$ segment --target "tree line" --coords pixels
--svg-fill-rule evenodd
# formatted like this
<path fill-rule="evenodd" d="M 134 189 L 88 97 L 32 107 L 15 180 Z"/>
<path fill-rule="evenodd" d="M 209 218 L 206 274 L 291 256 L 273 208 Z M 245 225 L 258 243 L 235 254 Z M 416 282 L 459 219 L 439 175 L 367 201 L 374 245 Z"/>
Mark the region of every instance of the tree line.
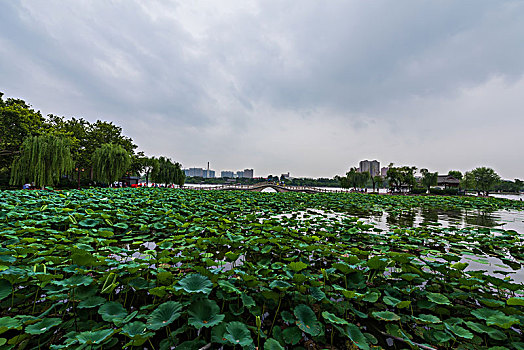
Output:
<path fill-rule="evenodd" d="M 421 176 L 417 179 L 415 175 L 417 168 L 413 166 L 405 166 L 397 167 L 390 163 L 386 176 L 370 176 L 370 172 L 361 172 L 356 168 L 351 168 L 344 177 L 337 177 L 341 187 L 346 188 L 362 189 L 371 185 L 374 192 L 376 186 L 380 187 L 385 186 L 394 192 L 426 193 L 428 192 L 438 194 L 456 194 L 467 191 L 475 191 L 480 195 L 486 195 L 495 190 L 509 192 L 519 192 L 524 189 L 524 182 L 518 179 L 514 181 L 505 180 L 501 180 L 500 176 L 492 169 L 487 167 L 479 167 L 467 172 L 463 174 L 459 171 L 455 170 L 450 170 L 447 175 L 452 177 L 459 181 L 457 188 L 450 188 L 443 190 L 435 189 L 432 187 L 437 186 L 439 173 L 435 172 L 431 172 L 427 169 L 420 169 Z"/>
<path fill-rule="evenodd" d="M 147 184 L 151 180 L 158 183 L 184 185 L 185 177 L 180 164 L 165 156 L 149 157 L 139 150 L 131 138 L 124 135 L 121 127 L 110 122 L 98 120 L 93 123 L 81 118 L 66 118 L 54 115 L 43 116 L 23 100 L 11 98 L 4 99 L 0 91 L 0 186 L 5 187 L 33 183 L 36 187 L 53 186 L 65 181 L 67 186 L 96 185 L 108 185 L 118 181 L 125 176 L 145 176 Z"/>

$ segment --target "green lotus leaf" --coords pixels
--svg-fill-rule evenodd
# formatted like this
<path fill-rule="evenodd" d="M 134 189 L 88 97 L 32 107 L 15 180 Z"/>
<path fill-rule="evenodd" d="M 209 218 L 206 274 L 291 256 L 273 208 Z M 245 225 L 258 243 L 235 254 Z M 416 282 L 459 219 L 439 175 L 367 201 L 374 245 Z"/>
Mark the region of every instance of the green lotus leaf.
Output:
<path fill-rule="evenodd" d="M 309 277 L 301 273 L 295 273 L 293 276 L 293 281 L 297 283 L 297 284 L 301 284 L 309 279 Z"/>
<path fill-rule="evenodd" d="M 232 315 L 236 316 L 240 316 L 244 311 L 244 309 L 243 305 L 236 304 L 232 303 L 230 303 L 228 307 L 228 308 Z"/>
<path fill-rule="evenodd" d="M 226 324 L 226 333 L 224 333 L 223 338 L 227 340 L 230 343 L 234 345 L 247 346 L 253 342 L 251 336 L 250 332 L 244 323 L 236 321 L 233 321 Z"/>
<path fill-rule="evenodd" d="M 488 307 L 493 308 L 504 307 L 505 305 L 505 303 L 504 302 L 499 300 L 491 299 L 484 298 L 479 300 L 482 304 Z"/>
<path fill-rule="evenodd" d="M 395 306 L 400 309 L 409 307 L 410 306 L 412 302 L 410 301 L 402 301 Z"/>
<path fill-rule="evenodd" d="M 164 224 L 158 222 L 156 223 L 155 223 L 151 226 L 156 230 L 161 230 L 165 228 L 166 226 Z"/>
<path fill-rule="evenodd" d="M 5 298 L 11 294 L 12 290 L 12 284 L 8 281 L 4 279 L 0 279 L 0 300 L 1 300 Z"/>
<path fill-rule="evenodd" d="M 295 319 L 293 314 L 288 311 L 282 311 L 281 314 L 282 319 L 286 322 L 290 324 L 293 323 L 295 323 Z"/>
<path fill-rule="evenodd" d="M 484 333 L 488 334 L 490 338 L 501 341 L 507 339 L 507 336 L 501 331 L 483 324 L 478 323 L 469 321 L 465 322 L 465 324 L 471 329 L 476 332 L 480 333 Z"/>
<path fill-rule="evenodd" d="M 87 266 L 92 265 L 98 260 L 91 253 L 87 251 L 77 250 L 76 252 L 71 255 L 72 261 L 75 264 L 81 266 Z"/>
<path fill-rule="evenodd" d="M 118 302 L 111 301 L 105 303 L 99 308 L 98 312 L 102 317 L 103 320 L 109 322 L 115 322 L 122 321 L 128 314 L 126 310 L 122 305 L 122 304 Z"/>
<path fill-rule="evenodd" d="M 299 328 L 304 332 L 313 336 L 319 335 L 321 332 L 321 325 L 318 321 L 316 317 L 314 312 L 312 311 L 310 307 L 304 304 L 300 304 L 294 308 L 294 314 L 297 320 L 296 323 Z"/>
<path fill-rule="evenodd" d="M 348 325 L 349 323 L 345 320 L 327 311 L 323 311 L 322 314 L 323 317 L 329 322 L 333 324 L 339 324 Z"/>
<path fill-rule="evenodd" d="M 319 301 L 324 299 L 325 297 L 326 299 L 326 294 L 318 287 L 312 287 L 308 290 L 310 291 L 310 295 L 316 300 Z"/>
<path fill-rule="evenodd" d="M 128 315 L 122 320 L 117 322 L 115 322 L 117 326 L 119 326 L 123 324 L 125 324 L 132 320 L 138 313 L 138 311 L 136 310 L 134 311 Z"/>
<path fill-rule="evenodd" d="M 345 263 L 335 263 L 331 265 L 333 266 L 331 267 L 335 268 L 340 271 L 344 274 L 348 274 L 352 272 L 356 271 L 356 267 L 354 266 L 349 265 Z"/>
<path fill-rule="evenodd" d="M 362 332 L 361 332 L 359 327 L 353 324 L 350 324 L 346 326 L 346 327 L 349 337 L 354 344 L 360 349 L 365 350 L 369 350 L 368 340 L 367 339 Z"/>
<path fill-rule="evenodd" d="M 123 326 L 122 329 L 121 333 L 132 339 L 138 338 L 141 337 L 148 337 L 150 334 L 151 336 L 155 333 L 149 332 L 147 332 L 147 328 L 145 324 L 144 323 L 139 321 L 135 321 L 135 322 L 128 323 Z"/>
<path fill-rule="evenodd" d="M 0 320 L 0 334 L 1 334 L 8 330 L 15 329 L 21 329 L 22 327 L 22 322 L 18 319 L 16 319 L 12 317 L 7 316 L 5 317 L 1 317 Z"/>
<path fill-rule="evenodd" d="M 481 333 L 487 333 L 486 327 L 487 328 L 491 328 L 487 326 L 479 323 L 468 321 L 466 321 L 465 324 L 471 329 L 476 332 Z"/>
<path fill-rule="evenodd" d="M 520 322 L 521 321 L 517 318 L 511 316 L 501 315 L 492 315 L 486 319 L 486 324 L 489 325 L 495 325 L 504 329 L 508 329 L 515 324 L 519 324 Z"/>
<path fill-rule="evenodd" d="M 91 284 L 93 282 L 93 278 L 89 276 L 81 275 L 73 275 L 72 277 L 62 280 L 56 281 L 58 280 L 56 280 L 51 283 L 61 286 L 70 287 L 70 288 L 75 287 L 77 287 L 81 285 L 87 286 Z"/>
<path fill-rule="evenodd" d="M 286 344 L 296 345 L 302 338 L 302 331 L 297 327 L 288 327 L 282 331 L 282 335 Z"/>
<path fill-rule="evenodd" d="M 5 263 L 12 263 L 16 261 L 16 258 L 14 256 L 10 255 L 0 255 L 0 262 Z"/>
<path fill-rule="evenodd" d="M 255 306 L 256 306 L 256 304 L 253 298 L 245 293 L 242 293 L 241 295 L 241 299 L 244 306 L 244 307 L 249 308 Z"/>
<path fill-rule="evenodd" d="M 451 305 L 451 303 L 449 299 L 445 296 L 439 293 L 432 293 L 430 292 L 426 294 L 427 298 L 431 301 L 438 304 Z"/>
<path fill-rule="evenodd" d="M 401 303 L 401 300 L 398 299 L 390 296 L 388 296 L 387 295 L 383 297 L 383 300 L 385 304 L 391 306 L 395 307 L 396 306 L 400 303 Z"/>
<path fill-rule="evenodd" d="M 138 277 L 133 279 L 128 282 L 128 285 L 136 290 L 150 289 L 151 287 L 155 285 L 151 283 L 146 280 L 142 277 Z"/>
<path fill-rule="evenodd" d="M 306 268 L 307 268 L 308 265 L 307 264 L 300 261 L 296 262 L 292 262 L 287 266 L 293 271 L 298 272 Z"/>
<path fill-rule="evenodd" d="M 271 282 L 269 286 L 271 288 L 276 288 L 282 291 L 284 291 L 292 287 L 292 285 L 285 281 L 279 280 L 275 280 Z"/>
<path fill-rule="evenodd" d="M 471 314 L 478 318 L 479 319 L 487 320 L 489 317 L 494 316 L 505 316 L 503 315 L 505 314 L 498 310 L 494 310 L 486 308 L 482 308 L 475 310 L 471 311 Z"/>
<path fill-rule="evenodd" d="M 396 314 L 392 312 L 388 311 L 381 311 L 379 312 L 372 312 L 372 316 L 379 320 L 386 321 L 396 321 L 400 319 L 400 317 Z"/>
<path fill-rule="evenodd" d="M 367 261 L 366 264 L 370 269 L 378 270 L 382 270 L 386 268 L 388 264 L 388 259 L 378 256 L 374 256 Z"/>
<path fill-rule="evenodd" d="M 224 337 L 225 332 L 226 334 L 226 324 L 227 323 L 223 322 L 216 326 L 211 329 L 211 341 L 215 343 L 222 344 L 227 344 L 228 342 Z"/>
<path fill-rule="evenodd" d="M 62 320 L 59 318 L 46 318 L 41 321 L 26 327 L 26 333 L 34 335 L 41 334 L 46 332 L 52 328 L 62 323 Z"/>
<path fill-rule="evenodd" d="M 211 281 L 206 277 L 199 274 L 190 274 L 178 282 L 178 285 L 173 287 L 177 290 L 183 290 L 188 293 L 201 293 L 208 294 L 211 292 L 213 285 Z"/>
<path fill-rule="evenodd" d="M 180 312 L 182 308 L 182 304 L 172 301 L 168 301 L 158 306 L 150 315 L 147 320 L 147 328 L 154 330 L 157 330 L 163 327 L 167 326 L 180 317 L 181 313 Z"/>
<path fill-rule="evenodd" d="M 230 252 L 226 252 L 228 253 L 225 253 L 225 256 L 231 261 L 236 261 L 240 255 L 239 253 Z"/>
<path fill-rule="evenodd" d="M 278 341 L 272 338 L 268 338 L 264 344 L 264 350 L 284 350 L 284 346 L 283 348 Z"/>
<path fill-rule="evenodd" d="M 451 267 L 459 270 L 464 270 L 469 264 L 470 263 L 466 263 L 458 262 L 459 263 L 455 263 L 451 265 Z"/>
<path fill-rule="evenodd" d="M 113 225 L 113 227 L 117 227 L 122 229 L 125 230 L 126 230 L 130 227 L 125 223 L 120 222 L 122 223 L 117 223 Z"/>
<path fill-rule="evenodd" d="M 203 348 L 206 344 L 205 340 L 199 339 L 189 341 L 185 341 L 176 346 L 176 350 L 194 350 Z M 160 342 L 160 349 L 170 349 L 169 344 L 170 344 L 168 339 L 164 339 L 164 340 Z"/>
<path fill-rule="evenodd" d="M 456 325 L 445 324 L 446 328 L 448 329 L 456 335 L 462 338 L 468 339 L 472 339 L 474 334 L 464 328 L 459 326 L 455 324 Z"/>
<path fill-rule="evenodd" d="M 241 290 L 236 287 L 230 282 L 226 280 L 220 280 L 219 279 L 218 284 L 222 289 L 228 293 L 232 293 L 241 294 L 242 292 Z"/>
<path fill-rule="evenodd" d="M 432 334 L 432 335 L 438 342 L 443 343 L 444 343 L 452 339 L 453 337 L 449 334 L 443 331 L 434 331 Z"/>
<path fill-rule="evenodd" d="M 102 297 L 98 296 L 92 296 L 80 302 L 77 307 L 80 308 L 93 308 L 100 305 L 104 304 L 106 301 L 106 299 Z"/>
<path fill-rule="evenodd" d="M 96 226 L 101 222 L 100 220 L 92 219 L 87 219 L 80 221 L 78 224 L 83 227 L 87 227 L 91 228 Z"/>
<path fill-rule="evenodd" d="M 429 324 L 430 323 L 441 323 L 442 321 L 436 316 L 428 314 L 419 314 L 418 316 L 414 317 L 417 321 L 421 321 L 420 322 Z"/>
<path fill-rule="evenodd" d="M 362 300 L 366 301 L 367 302 L 373 303 L 377 302 L 380 296 L 380 293 L 378 292 L 372 291 L 374 292 L 369 292 L 364 296 Z"/>
<path fill-rule="evenodd" d="M 512 297 L 508 299 L 507 302 L 508 305 L 517 306 L 524 306 L 524 297 Z M 0 300 L 2 299 L 0 295 Z"/>
<path fill-rule="evenodd" d="M 93 331 L 88 331 L 82 332 L 76 336 L 76 338 L 79 342 L 81 344 L 100 344 L 107 340 L 112 335 L 114 331 L 111 329 L 103 329 L 105 330 Z"/>
<path fill-rule="evenodd" d="M 416 278 L 421 276 L 411 273 L 405 273 L 400 276 L 400 278 L 401 278 L 409 282 L 410 282 Z"/>
<path fill-rule="evenodd" d="M 160 284 L 164 285 L 168 285 L 172 284 L 173 276 L 174 275 L 170 272 L 166 271 L 162 271 L 157 274 L 157 282 Z"/>
<path fill-rule="evenodd" d="M 224 319 L 225 315 L 219 314 L 220 308 L 215 301 L 207 299 L 203 299 L 194 301 L 190 306 L 188 310 L 189 317 L 188 324 L 193 326 L 198 329 L 200 329 L 203 327 L 207 328 L 212 327 L 220 323 Z"/>
<path fill-rule="evenodd" d="M 512 342 L 511 345 L 517 350 L 524 350 L 524 342 Z"/>

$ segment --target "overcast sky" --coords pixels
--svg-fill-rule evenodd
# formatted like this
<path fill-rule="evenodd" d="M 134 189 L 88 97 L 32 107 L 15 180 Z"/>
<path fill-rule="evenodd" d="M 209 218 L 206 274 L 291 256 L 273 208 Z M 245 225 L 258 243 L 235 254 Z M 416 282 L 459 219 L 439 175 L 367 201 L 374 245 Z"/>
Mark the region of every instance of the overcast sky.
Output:
<path fill-rule="evenodd" d="M 363 159 L 378 159 L 382 164 L 411 165 L 445 173 L 450 169 L 469 170 L 479 166 L 493 167 L 504 179 L 524 178 L 524 1 L 419 1 L 317 1 L 303 0 L 175 1 L 1 0 L 0 23 L 0 90 L 8 97 L 22 98 L 42 113 L 114 121 L 149 155 L 164 155 L 182 163 L 184 167 L 205 167 L 208 160 L 215 171 L 254 168 L 256 177 L 290 172 L 292 176 L 329 177 L 343 173 Z"/>

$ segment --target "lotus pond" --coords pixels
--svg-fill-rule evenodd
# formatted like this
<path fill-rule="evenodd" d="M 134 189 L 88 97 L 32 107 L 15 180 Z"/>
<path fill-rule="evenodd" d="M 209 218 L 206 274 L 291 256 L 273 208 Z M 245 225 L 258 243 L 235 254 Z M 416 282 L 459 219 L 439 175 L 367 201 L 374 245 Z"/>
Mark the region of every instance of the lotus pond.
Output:
<path fill-rule="evenodd" d="M 358 219 L 372 215 L 400 215 L 413 210 L 442 211 L 523 212 L 522 202 L 492 198 L 389 196 L 342 193 L 321 194 L 230 192 L 145 188 L 137 189 L 94 189 L 74 191 L 0 191 L 0 349 L 221 349 L 475 349 L 524 349 L 522 329 L 524 322 L 524 285 L 512 277 L 524 264 L 524 232 L 468 225 L 402 225 L 382 227 Z M 500 271 L 472 270 L 464 256 L 496 260 Z"/>

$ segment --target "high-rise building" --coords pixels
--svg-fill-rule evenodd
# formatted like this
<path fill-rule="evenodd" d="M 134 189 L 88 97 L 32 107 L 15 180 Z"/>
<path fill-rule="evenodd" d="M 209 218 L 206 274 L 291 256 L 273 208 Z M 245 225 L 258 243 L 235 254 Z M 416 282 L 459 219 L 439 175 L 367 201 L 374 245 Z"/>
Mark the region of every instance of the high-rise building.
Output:
<path fill-rule="evenodd" d="M 244 172 L 242 171 L 237 171 L 236 173 L 236 177 L 239 178 L 244 178 Z"/>
<path fill-rule="evenodd" d="M 254 170 L 252 169 L 244 169 L 243 173 L 243 177 L 246 178 L 253 178 L 254 174 Z"/>
<path fill-rule="evenodd" d="M 186 176 L 189 177 L 204 177 L 204 169 L 200 168 L 188 168 L 190 169 L 185 169 L 183 170 Z"/>
<path fill-rule="evenodd" d="M 382 167 L 381 170 L 381 175 L 382 177 L 386 177 L 387 176 L 387 172 L 389 169 L 389 167 Z"/>
<path fill-rule="evenodd" d="M 207 178 L 215 178 L 215 172 L 214 170 L 206 169 L 208 170 L 204 170 L 204 176 L 202 177 Z"/>
<path fill-rule="evenodd" d="M 234 172 L 232 171 L 221 171 L 221 177 L 224 178 L 233 178 L 234 176 Z"/>
<path fill-rule="evenodd" d="M 373 177 L 379 175 L 380 175 L 380 164 L 381 163 L 376 160 L 371 161 L 367 160 L 364 160 L 359 163 L 359 171 L 362 172 L 369 172 L 369 174 Z"/>

